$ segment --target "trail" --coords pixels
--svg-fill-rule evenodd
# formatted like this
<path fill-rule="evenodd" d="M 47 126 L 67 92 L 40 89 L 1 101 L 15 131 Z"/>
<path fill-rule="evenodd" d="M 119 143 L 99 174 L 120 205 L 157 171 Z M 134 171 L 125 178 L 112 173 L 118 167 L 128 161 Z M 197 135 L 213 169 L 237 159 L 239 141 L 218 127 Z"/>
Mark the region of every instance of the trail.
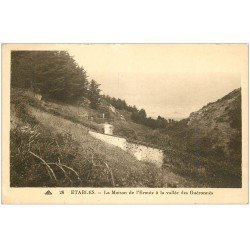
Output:
<path fill-rule="evenodd" d="M 118 171 L 122 173 L 127 167 L 132 171 L 138 172 L 137 171 L 141 172 L 143 168 L 147 169 L 149 167 L 156 167 L 152 164 L 150 164 L 139 161 L 131 155 L 116 147 L 111 146 L 96 139 L 89 135 L 88 128 L 82 125 L 73 122 L 62 117 L 53 115 L 49 113 L 33 107 L 29 107 L 29 112 L 44 126 L 48 128 L 53 132 L 63 134 L 67 133 L 71 135 L 73 139 L 80 143 L 83 149 L 83 153 L 87 152 L 90 147 L 98 154 L 102 155 L 108 162 L 112 162 L 117 164 L 111 164 L 111 166 L 115 172 Z M 174 173 L 167 169 L 162 168 L 161 172 L 161 176 L 163 184 L 163 187 L 195 187 L 195 183 L 192 182 Z"/>

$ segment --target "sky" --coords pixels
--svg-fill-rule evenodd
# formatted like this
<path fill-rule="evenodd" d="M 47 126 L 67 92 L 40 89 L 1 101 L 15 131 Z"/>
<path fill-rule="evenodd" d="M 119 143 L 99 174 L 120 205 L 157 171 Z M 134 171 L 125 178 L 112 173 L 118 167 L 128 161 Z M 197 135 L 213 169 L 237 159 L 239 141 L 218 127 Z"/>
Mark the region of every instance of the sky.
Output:
<path fill-rule="evenodd" d="M 215 101 L 235 89 L 241 86 L 242 75 L 246 74 L 247 66 L 247 54 L 248 49 L 246 45 L 210 45 L 200 44 L 196 45 L 192 44 L 167 45 L 163 44 L 88 44 L 71 45 L 68 51 L 74 57 L 78 64 L 84 67 L 90 79 L 94 79 L 101 84 L 102 94 L 107 94 L 113 97 L 125 99 L 128 104 L 135 105 L 139 108 L 145 108 L 147 115 L 155 118 L 159 115 L 168 118 L 172 118 L 177 120 L 188 117 L 191 112 L 198 110 L 208 103 Z"/>

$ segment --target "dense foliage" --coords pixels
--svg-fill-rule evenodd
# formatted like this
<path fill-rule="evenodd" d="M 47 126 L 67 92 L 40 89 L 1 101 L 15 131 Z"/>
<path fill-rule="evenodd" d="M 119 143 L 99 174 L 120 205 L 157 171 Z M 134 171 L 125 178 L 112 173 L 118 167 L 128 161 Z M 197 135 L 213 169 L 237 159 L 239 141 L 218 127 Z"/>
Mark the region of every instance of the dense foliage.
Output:
<path fill-rule="evenodd" d="M 43 99 L 59 100 L 65 102 L 74 102 L 85 96 L 86 97 L 90 97 L 94 108 L 100 97 L 99 95 L 100 91 L 98 87 L 99 85 L 93 80 L 89 84 L 85 70 L 77 64 L 72 56 L 70 56 L 68 52 L 64 51 L 12 51 L 11 56 L 11 85 L 14 86 L 28 89 L 41 94 Z"/>
<path fill-rule="evenodd" d="M 146 111 L 143 109 L 139 109 L 135 106 L 131 106 L 127 104 L 125 100 L 121 100 L 120 98 L 111 98 L 111 97 L 107 95 L 102 97 L 106 100 L 113 106 L 117 109 L 121 110 L 125 110 L 132 113 L 131 115 L 131 119 L 136 123 L 138 123 L 149 127 L 154 129 L 161 128 L 165 128 L 168 123 L 174 122 L 174 120 L 170 119 L 168 120 L 160 116 L 159 115 L 157 119 L 150 118 L 152 117 L 147 117 Z"/>
<path fill-rule="evenodd" d="M 99 88 L 100 84 L 98 84 L 95 80 L 91 80 L 90 84 L 89 85 L 88 98 L 90 101 L 90 107 L 94 109 L 97 109 L 100 103 L 100 92 L 101 90 Z"/>
<path fill-rule="evenodd" d="M 74 105 L 68 105 L 52 103 L 47 111 L 43 105 L 46 102 L 40 102 L 28 91 L 18 88 L 11 88 L 11 120 L 10 143 L 10 187 L 115 187 L 162 187 L 162 170 L 151 164 L 146 164 L 138 161 L 128 153 L 123 153 L 115 147 L 108 148 L 106 144 L 93 139 L 88 133 L 89 123 L 82 126 L 78 116 L 73 111 L 69 111 L 68 107 L 74 107 L 77 109 Z M 59 105 L 63 110 L 52 110 Z"/>
<path fill-rule="evenodd" d="M 191 120 L 189 118 L 170 125 L 165 129 L 165 133 L 170 136 L 172 143 L 174 142 L 179 150 L 197 159 L 193 161 L 198 163 L 205 168 L 206 172 L 207 178 L 212 180 L 212 177 L 218 183 L 232 187 L 241 187 L 242 144 L 241 113 L 241 89 L 237 89 L 213 103 L 210 103 L 204 107 L 198 112 L 194 113 Z M 203 159 L 209 160 L 209 164 L 199 163 L 199 159 Z M 171 165 L 178 166 L 176 162 Z M 211 164 L 212 160 L 216 164 Z M 187 167 L 189 165 L 184 162 Z M 178 171 L 181 169 L 179 166 Z"/>
<path fill-rule="evenodd" d="M 69 103 L 77 102 L 79 100 L 83 97 L 89 98 L 91 108 L 96 109 L 100 108 L 101 94 L 100 85 L 94 80 L 88 81 L 87 75 L 85 70 L 77 64 L 73 57 L 66 51 L 12 51 L 11 56 L 11 85 L 17 87 L 29 89 L 37 93 L 41 94 L 43 99 L 48 100 L 56 100 Z M 167 120 L 160 116 L 156 119 L 148 117 L 144 109 L 139 109 L 135 106 L 128 105 L 125 100 L 114 98 L 107 96 L 101 96 L 109 103 L 117 109 L 121 110 L 125 110 L 131 113 L 131 119 L 136 123 L 142 124 L 154 129 L 159 128 L 165 128 L 167 123 L 172 122 L 172 120 Z"/>

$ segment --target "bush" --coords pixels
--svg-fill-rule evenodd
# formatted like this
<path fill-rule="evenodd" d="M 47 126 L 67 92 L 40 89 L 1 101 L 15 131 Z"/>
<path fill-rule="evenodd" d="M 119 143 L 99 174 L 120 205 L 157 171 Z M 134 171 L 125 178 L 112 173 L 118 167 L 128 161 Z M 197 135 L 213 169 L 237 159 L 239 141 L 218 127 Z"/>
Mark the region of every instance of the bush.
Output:
<path fill-rule="evenodd" d="M 86 73 L 83 68 L 78 66 L 74 59 L 65 51 L 11 51 L 11 85 L 14 86 L 29 89 L 42 94 L 43 98 L 48 99 L 59 100 L 65 102 L 74 102 L 83 96 L 87 96 L 88 84 Z"/>
<path fill-rule="evenodd" d="M 10 179 L 12 187 L 87 187 L 110 187 L 114 186 L 121 187 L 143 187 L 150 186 L 159 187 L 162 185 L 161 178 L 159 171 L 155 166 L 137 161 L 134 157 L 119 149 L 111 147 L 92 138 L 87 132 L 86 128 L 75 123 L 82 123 L 77 117 L 67 111 L 44 106 L 43 103 L 32 99 L 27 93 L 23 93 L 12 89 L 11 117 L 17 116 L 18 126 L 12 126 L 10 137 L 11 142 L 10 149 Z M 52 170 L 53 174 L 48 168 L 47 163 Z M 114 181 L 110 178 L 112 172 Z M 93 123 L 95 130 L 97 125 Z M 32 103 L 33 107 L 28 106 Z M 56 175 L 56 179 L 52 176 Z"/>
<path fill-rule="evenodd" d="M 232 165 L 219 162 L 215 162 L 207 159 L 200 156 L 196 156 L 183 152 L 167 148 L 165 151 L 165 160 L 163 165 L 175 173 L 187 178 L 194 180 L 199 186 L 219 188 L 240 188 L 242 183 L 241 182 L 241 167 L 237 165 Z"/>

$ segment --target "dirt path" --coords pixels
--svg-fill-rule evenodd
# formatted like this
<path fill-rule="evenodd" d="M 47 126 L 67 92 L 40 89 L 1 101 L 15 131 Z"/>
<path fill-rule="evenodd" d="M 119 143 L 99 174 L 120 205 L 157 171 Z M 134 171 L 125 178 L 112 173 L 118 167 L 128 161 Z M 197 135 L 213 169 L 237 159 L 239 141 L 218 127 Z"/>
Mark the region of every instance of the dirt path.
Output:
<path fill-rule="evenodd" d="M 111 165 L 114 171 L 119 171 L 121 175 L 124 174 L 126 169 L 130 169 L 130 171 L 138 172 L 140 173 L 152 165 L 152 169 L 156 167 L 151 164 L 147 164 L 139 161 L 134 157 L 120 149 L 115 147 L 110 146 L 107 144 L 102 143 L 98 140 L 89 135 L 88 129 L 82 125 L 74 123 L 68 120 L 48 113 L 37 109 L 30 106 L 29 110 L 32 115 L 44 126 L 51 129 L 57 133 L 70 133 L 73 139 L 79 142 L 82 146 L 84 152 L 88 150 L 88 148 L 93 148 L 96 153 L 102 155 Z M 178 175 L 177 175 L 170 171 L 162 168 L 161 173 L 164 187 L 191 187 L 195 185 L 193 183 Z"/>

